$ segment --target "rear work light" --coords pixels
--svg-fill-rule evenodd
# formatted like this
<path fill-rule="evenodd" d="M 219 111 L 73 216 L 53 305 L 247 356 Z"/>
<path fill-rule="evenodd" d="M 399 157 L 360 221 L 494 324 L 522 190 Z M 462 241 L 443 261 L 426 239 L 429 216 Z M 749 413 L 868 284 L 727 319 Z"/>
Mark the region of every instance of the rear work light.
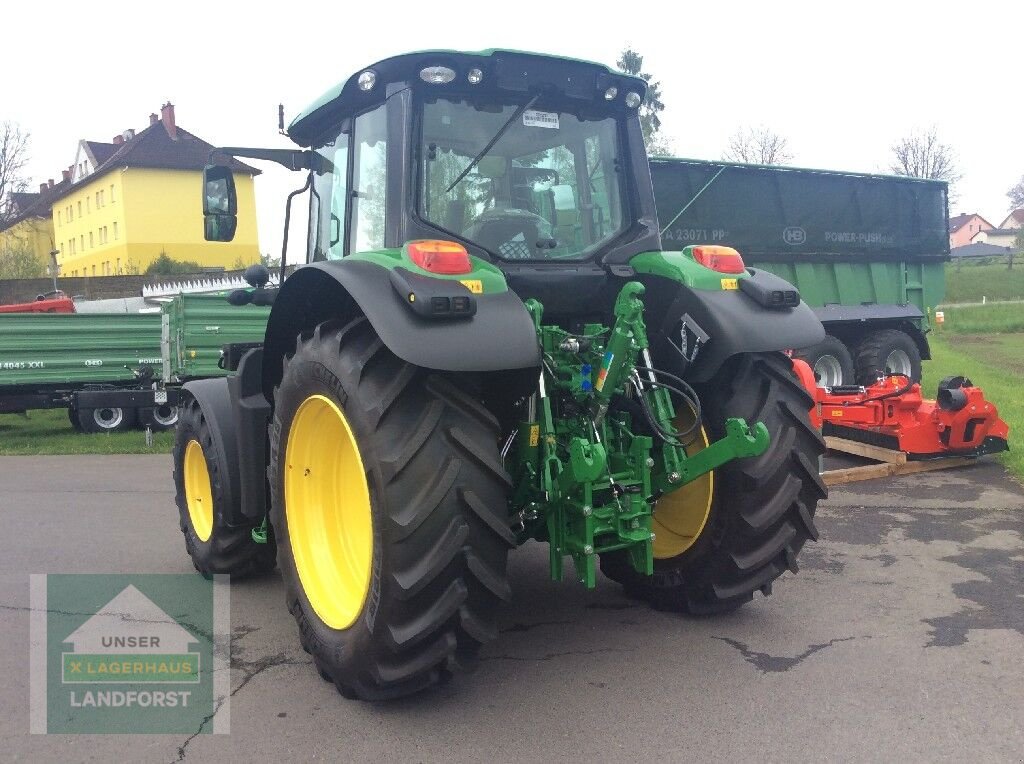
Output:
<path fill-rule="evenodd" d="M 410 259 L 419 267 L 429 272 L 444 275 L 450 275 L 470 273 L 473 269 L 467 250 L 459 243 L 441 240 L 416 240 L 407 243 L 407 251 Z"/>
<path fill-rule="evenodd" d="M 708 268 L 723 273 L 737 274 L 745 272 L 745 265 L 739 252 L 731 247 L 713 245 L 689 246 L 683 251 L 698 263 Z"/>

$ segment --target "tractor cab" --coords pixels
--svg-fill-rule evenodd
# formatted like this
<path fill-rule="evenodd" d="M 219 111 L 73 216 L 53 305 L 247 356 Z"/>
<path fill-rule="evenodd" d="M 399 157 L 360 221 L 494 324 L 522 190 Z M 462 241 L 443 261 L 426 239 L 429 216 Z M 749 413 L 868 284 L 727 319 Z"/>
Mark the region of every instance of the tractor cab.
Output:
<path fill-rule="evenodd" d="M 637 112 L 645 94 L 645 81 L 588 62 L 509 51 L 486 51 L 478 53 L 424 52 L 390 58 L 366 68 L 323 95 L 290 124 L 287 134 L 308 152 L 277 152 L 263 157 L 310 169 L 310 208 L 307 262 L 337 260 L 356 253 L 398 248 L 412 240 L 448 240 L 505 270 L 559 270 L 559 265 L 590 266 L 628 262 L 635 253 L 660 249 L 650 178 Z M 215 225 L 231 205 L 224 199 L 207 205 L 208 238 L 233 229 L 230 221 Z M 225 170 L 216 167 L 216 181 L 224 189 Z M 225 149 L 234 156 L 252 156 L 251 150 Z"/>

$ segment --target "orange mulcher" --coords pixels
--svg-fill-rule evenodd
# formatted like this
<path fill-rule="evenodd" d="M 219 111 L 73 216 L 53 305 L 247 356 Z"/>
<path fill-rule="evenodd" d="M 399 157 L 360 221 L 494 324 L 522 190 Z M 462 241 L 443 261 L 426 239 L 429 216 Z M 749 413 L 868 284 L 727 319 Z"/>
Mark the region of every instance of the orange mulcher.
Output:
<path fill-rule="evenodd" d="M 947 377 L 940 382 L 935 400 L 922 399 L 920 385 L 903 375 L 887 375 L 869 387 L 853 386 L 817 387 L 812 369 L 802 360 L 793 360 L 794 370 L 816 401 L 810 416 L 825 434 L 906 453 L 908 461 L 960 456 L 979 456 L 1008 450 L 1008 426 L 999 416 L 995 405 L 985 399 L 983 391 L 962 376 Z"/>

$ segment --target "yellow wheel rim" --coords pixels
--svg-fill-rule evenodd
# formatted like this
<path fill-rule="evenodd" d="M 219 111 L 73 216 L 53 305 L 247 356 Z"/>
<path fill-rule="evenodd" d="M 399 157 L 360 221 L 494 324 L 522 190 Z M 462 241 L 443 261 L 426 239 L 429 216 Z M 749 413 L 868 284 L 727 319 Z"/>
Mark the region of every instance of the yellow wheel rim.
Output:
<path fill-rule="evenodd" d="M 672 558 L 681 554 L 691 547 L 703 531 L 711 512 L 714 490 L 714 472 L 712 471 L 668 494 L 658 500 L 652 523 L 654 533 L 653 552 L 656 559 Z M 706 432 L 702 426 L 699 436 L 685 449 L 688 456 L 699 452 L 708 446 L 709 442 Z M 674 425 L 678 431 L 684 429 L 692 422 L 692 412 L 686 411 L 675 420 Z"/>
<path fill-rule="evenodd" d="M 213 501 L 210 477 L 207 464 L 202 447 L 198 441 L 193 439 L 186 446 L 184 458 L 184 483 L 186 502 L 192 527 L 200 541 L 208 541 L 212 534 L 213 524 Z"/>
<path fill-rule="evenodd" d="M 311 395 L 299 406 L 288 433 L 285 457 L 284 492 L 286 523 L 292 554 L 303 591 L 319 618 L 330 628 L 345 629 L 352 625 L 362 609 L 370 584 L 373 540 L 369 490 L 356 439 L 342 411 L 333 401 L 322 395 Z"/>

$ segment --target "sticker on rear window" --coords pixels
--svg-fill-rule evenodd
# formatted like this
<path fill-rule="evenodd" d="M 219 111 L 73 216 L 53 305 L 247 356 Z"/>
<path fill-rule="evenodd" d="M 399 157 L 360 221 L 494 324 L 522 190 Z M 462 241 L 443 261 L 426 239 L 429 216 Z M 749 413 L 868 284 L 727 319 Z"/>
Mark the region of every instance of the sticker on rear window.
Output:
<path fill-rule="evenodd" d="M 523 114 L 523 125 L 530 127 L 538 127 L 555 129 L 559 129 L 559 115 L 556 113 L 545 112 L 533 110 L 526 110 Z"/>

